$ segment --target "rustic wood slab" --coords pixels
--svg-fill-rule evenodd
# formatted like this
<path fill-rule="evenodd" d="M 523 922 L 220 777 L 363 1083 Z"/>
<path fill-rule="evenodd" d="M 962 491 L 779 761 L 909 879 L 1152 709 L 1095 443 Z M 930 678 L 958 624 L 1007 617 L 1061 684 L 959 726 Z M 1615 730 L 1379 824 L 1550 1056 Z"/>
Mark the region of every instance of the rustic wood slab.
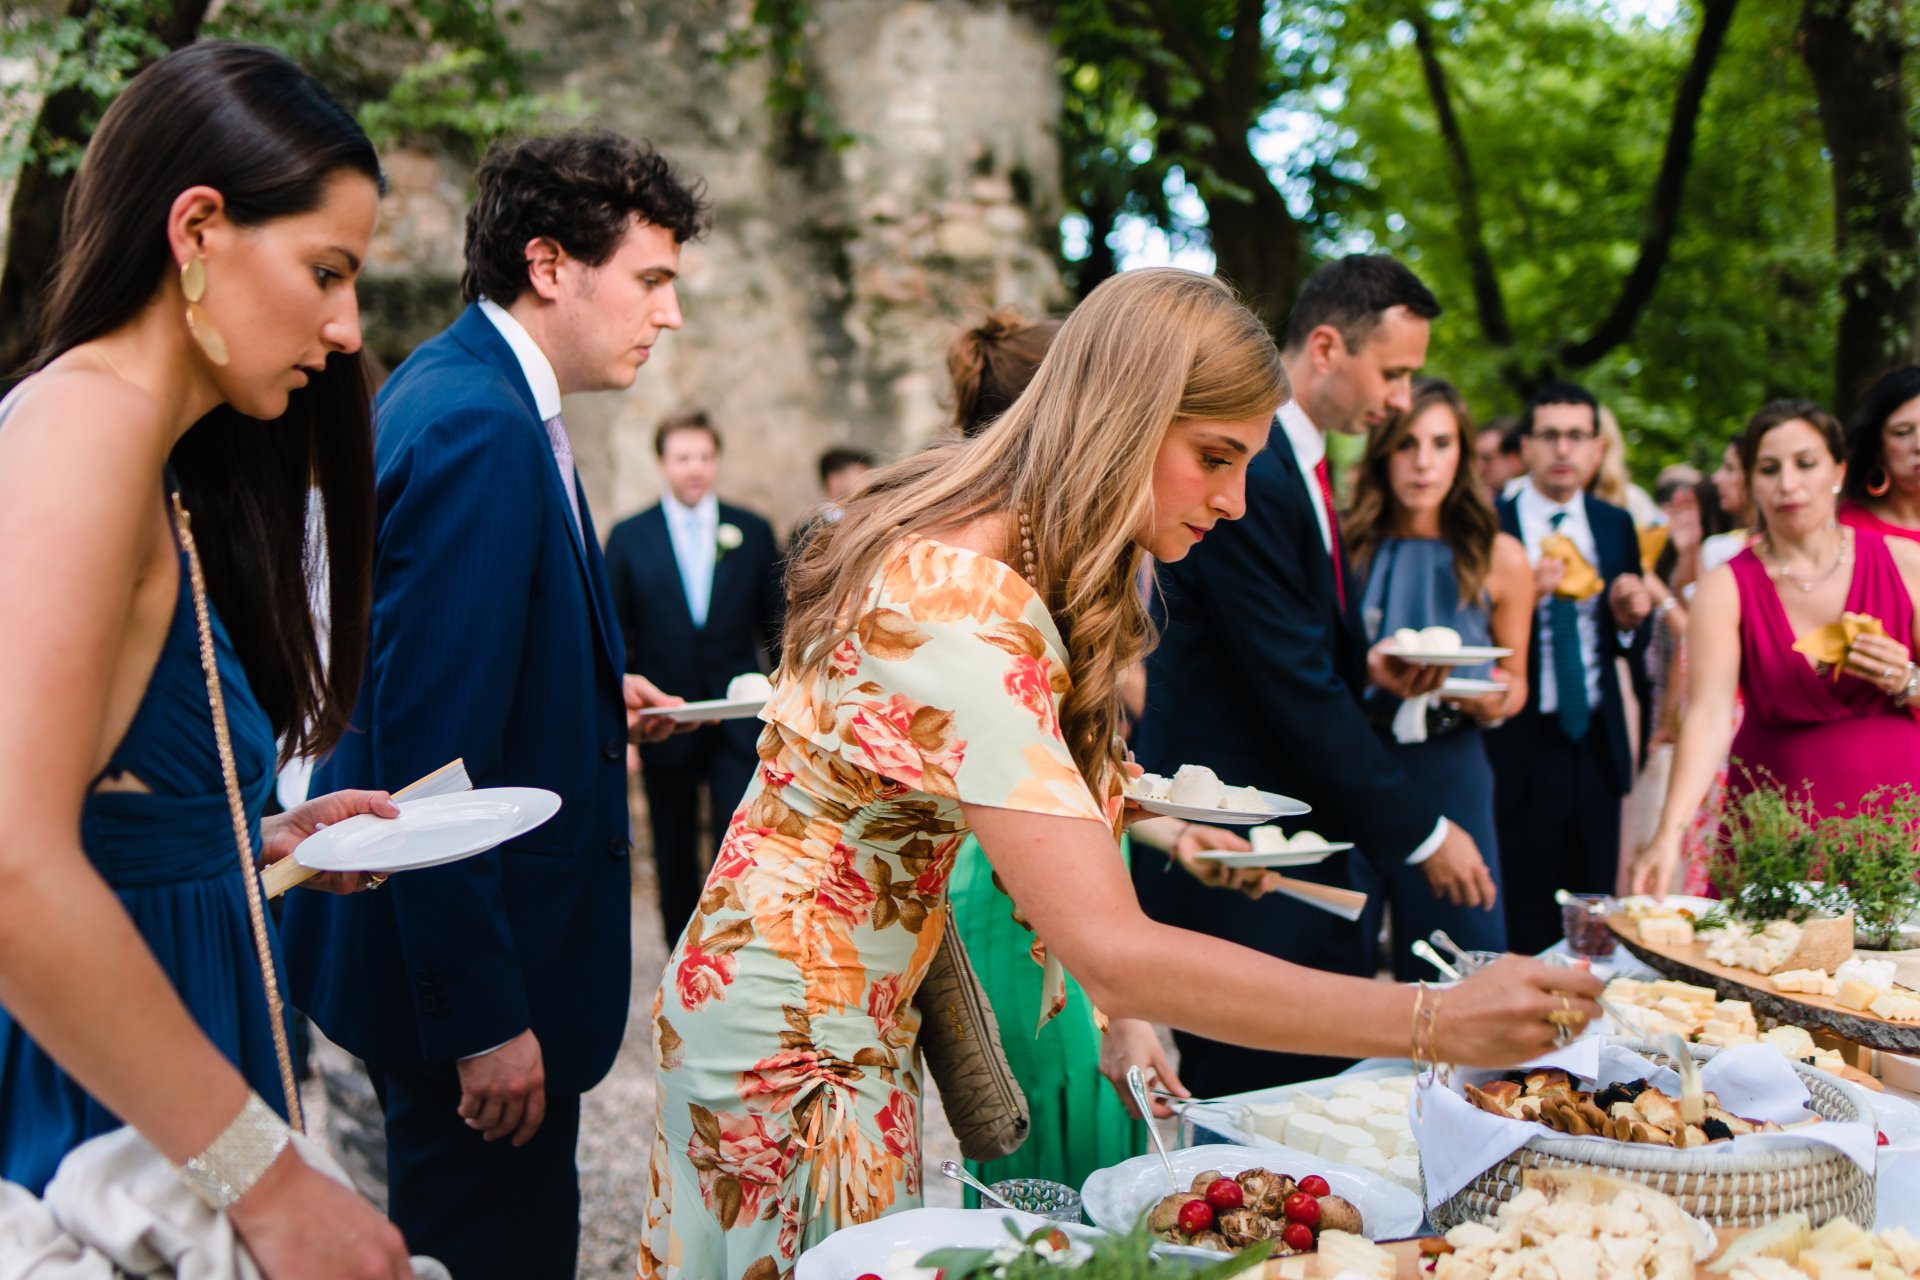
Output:
<path fill-rule="evenodd" d="M 1718 964 L 1706 958 L 1706 943 L 1696 942 L 1684 947 L 1655 946 L 1640 941 L 1634 920 L 1622 913 L 1609 916 L 1607 923 L 1625 948 L 1652 968 L 1669 977 L 1715 990 L 1722 999 L 1748 1000 L 1757 1015 L 1808 1028 L 1820 1028 L 1858 1044 L 1905 1054 L 1920 1053 L 1920 1023 L 1896 1023 L 1869 1012 L 1852 1010 L 1830 997 L 1777 992 L 1763 975 Z"/>

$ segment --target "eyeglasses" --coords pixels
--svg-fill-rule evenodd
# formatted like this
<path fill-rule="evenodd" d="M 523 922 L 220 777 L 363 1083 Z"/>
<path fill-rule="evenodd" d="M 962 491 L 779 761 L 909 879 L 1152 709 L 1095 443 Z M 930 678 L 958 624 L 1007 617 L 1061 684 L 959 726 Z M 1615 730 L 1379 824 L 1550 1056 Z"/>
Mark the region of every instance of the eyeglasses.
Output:
<path fill-rule="evenodd" d="M 1598 438 L 1596 432 L 1577 430 L 1568 431 L 1548 430 L 1542 430 L 1532 433 L 1532 438 L 1550 450 L 1556 450 L 1563 446 L 1574 448 L 1590 443 Z"/>

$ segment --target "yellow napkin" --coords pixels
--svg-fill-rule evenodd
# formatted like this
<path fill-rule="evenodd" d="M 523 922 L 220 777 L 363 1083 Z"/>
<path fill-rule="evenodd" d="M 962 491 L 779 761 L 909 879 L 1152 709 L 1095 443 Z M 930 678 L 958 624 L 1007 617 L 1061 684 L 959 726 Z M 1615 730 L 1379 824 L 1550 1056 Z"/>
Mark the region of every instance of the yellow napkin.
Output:
<path fill-rule="evenodd" d="M 1639 549 L 1644 572 L 1650 574 L 1654 573 L 1654 567 L 1667 545 L 1670 531 L 1666 525 L 1650 526 L 1638 532 Z"/>
<path fill-rule="evenodd" d="M 1887 634 L 1881 621 L 1870 615 L 1843 611 L 1842 621 L 1820 627 L 1796 640 L 1793 649 L 1830 668 L 1832 679 L 1837 682 L 1845 665 L 1854 641 L 1862 635 L 1883 636 Z"/>
<path fill-rule="evenodd" d="M 1603 581 L 1567 535 L 1555 533 L 1547 536 L 1541 543 L 1543 557 L 1561 560 L 1567 569 L 1555 591 L 1554 595 L 1582 601 L 1600 593 L 1603 589 Z"/>

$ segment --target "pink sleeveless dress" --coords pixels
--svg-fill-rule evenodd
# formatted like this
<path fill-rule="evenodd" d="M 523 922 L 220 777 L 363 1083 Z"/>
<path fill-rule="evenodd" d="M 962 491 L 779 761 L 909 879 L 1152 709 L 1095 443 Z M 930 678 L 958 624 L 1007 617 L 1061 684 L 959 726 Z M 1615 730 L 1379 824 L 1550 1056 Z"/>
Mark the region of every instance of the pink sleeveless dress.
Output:
<path fill-rule="evenodd" d="M 1787 788 L 1808 787 L 1819 813 L 1851 812 L 1869 790 L 1908 782 L 1920 790 L 1920 723 L 1915 710 L 1897 708 L 1885 694 L 1862 679 L 1818 673 L 1791 647 L 1796 639 L 1769 572 L 1750 546 L 1729 562 L 1738 584 L 1742 612 L 1740 685 L 1746 714 L 1733 743 L 1729 791 L 1736 794 L 1750 788 L 1749 770 L 1763 781 L 1767 773 Z M 1881 534 L 1856 527 L 1853 575 L 1844 609 L 1880 618 L 1890 636 L 1911 643 L 1914 606 Z"/>

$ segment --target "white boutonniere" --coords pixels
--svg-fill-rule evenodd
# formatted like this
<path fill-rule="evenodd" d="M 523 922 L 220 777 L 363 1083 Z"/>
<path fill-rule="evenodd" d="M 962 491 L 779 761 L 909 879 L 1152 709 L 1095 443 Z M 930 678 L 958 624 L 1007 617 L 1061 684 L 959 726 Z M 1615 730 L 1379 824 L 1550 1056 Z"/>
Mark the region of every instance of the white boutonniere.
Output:
<path fill-rule="evenodd" d="M 743 533 L 734 523 L 719 523 L 716 533 L 716 544 L 721 555 L 739 548 L 743 541 Z"/>

